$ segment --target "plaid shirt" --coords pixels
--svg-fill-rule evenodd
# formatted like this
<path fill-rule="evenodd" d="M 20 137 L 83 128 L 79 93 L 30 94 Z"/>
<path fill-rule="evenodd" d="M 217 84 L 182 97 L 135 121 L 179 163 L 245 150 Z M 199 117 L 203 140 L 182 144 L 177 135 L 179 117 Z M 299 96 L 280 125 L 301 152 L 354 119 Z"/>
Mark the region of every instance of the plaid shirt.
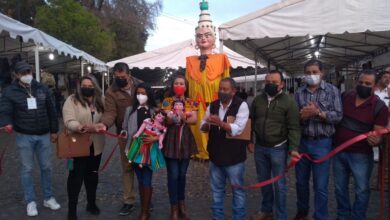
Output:
<path fill-rule="evenodd" d="M 320 87 L 312 93 L 308 88 L 307 85 L 300 87 L 297 91 L 295 95 L 295 99 L 298 104 L 299 109 L 301 109 L 309 104 L 309 102 L 313 102 L 317 104 L 321 111 L 326 113 L 326 120 L 322 120 L 317 116 L 309 119 L 305 121 L 301 122 L 302 132 L 303 137 L 307 136 L 312 137 L 321 137 L 319 136 L 329 137 L 333 136 L 335 130 L 334 125 L 341 121 L 342 117 L 342 104 L 339 90 L 331 84 L 321 81 Z"/>

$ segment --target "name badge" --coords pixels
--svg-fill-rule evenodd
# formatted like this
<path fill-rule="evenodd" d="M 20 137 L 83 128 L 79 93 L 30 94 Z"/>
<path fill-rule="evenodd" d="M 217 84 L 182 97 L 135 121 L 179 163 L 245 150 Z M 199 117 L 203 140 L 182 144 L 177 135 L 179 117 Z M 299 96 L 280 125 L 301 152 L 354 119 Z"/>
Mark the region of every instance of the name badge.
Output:
<path fill-rule="evenodd" d="M 32 97 L 33 98 L 27 98 L 27 100 L 28 110 L 32 110 L 37 109 L 37 107 L 36 98 Z"/>

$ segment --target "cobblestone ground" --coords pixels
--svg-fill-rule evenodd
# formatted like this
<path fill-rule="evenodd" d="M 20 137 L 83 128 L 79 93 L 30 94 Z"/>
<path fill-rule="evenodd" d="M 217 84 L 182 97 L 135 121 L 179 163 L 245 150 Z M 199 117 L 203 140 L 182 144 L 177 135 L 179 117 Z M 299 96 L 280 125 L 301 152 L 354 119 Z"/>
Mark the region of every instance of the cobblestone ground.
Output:
<path fill-rule="evenodd" d="M 7 145 L 8 147 L 3 163 L 3 174 L 0 178 L 0 220 L 39 219 L 39 220 L 66 219 L 67 211 L 67 205 L 66 182 L 68 174 L 66 168 L 65 161 L 56 159 L 53 144 L 53 181 L 54 191 L 57 201 L 61 204 L 62 208 L 58 211 L 52 211 L 47 209 L 42 206 L 42 194 L 39 186 L 40 184 L 38 168 L 34 172 L 35 187 L 37 195 L 39 216 L 30 219 L 26 215 L 25 204 L 23 200 L 19 175 L 19 164 L 17 152 L 14 145 L 14 135 L 6 135 L 3 131 L 0 135 L 0 153 Z M 107 169 L 100 174 L 97 196 L 98 200 L 97 203 L 101 210 L 100 216 L 91 216 L 85 212 L 86 198 L 84 187 L 79 197 L 78 214 L 80 220 L 97 219 L 109 219 L 113 220 L 136 219 L 139 208 L 139 202 L 137 196 L 136 211 L 128 216 L 119 216 L 118 212 L 121 206 L 121 175 L 119 154 L 117 150 Z M 211 219 L 211 212 L 210 208 L 211 196 L 208 180 L 208 164 L 192 161 L 189 168 L 187 176 L 187 203 L 192 219 L 196 220 Z M 170 209 L 167 190 L 166 170 L 161 170 L 153 175 L 154 192 L 153 197 L 154 209 L 151 220 L 164 219 L 169 219 L 169 213 Z M 296 211 L 295 201 L 296 199 L 294 174 L 293 170 L 287 174 L 288 182 L 288 207 L 289 219 L 292 219 Z M 247 190 L 247 219 L 258 210 L 261 198 L 259 190 Z M 378 219 L 379 208 L 380 200 L 378 191 L 373 190 L 371 196 L 370 204 L 368 212 L 368 219 Z M 246 162 L 246 183 L 256 183 L 255 168 L 253 158 L 253 154 L 248 154 L 248 159 Z M 335 219 L 335 207 L 334 188 L 331 180 L 330 189 L 329 207 L 330 219 Z M 231 219 L 231 191 L 228 187 L 225 203 L 226 211 L 226 219 Z M 102 161 L 107 157 L 114 143 L 114 139 L 108 138 Z M 373 187 L 376 182 L 373 177 Z M 376 171 L 373 176 L 376 177 Z"/>

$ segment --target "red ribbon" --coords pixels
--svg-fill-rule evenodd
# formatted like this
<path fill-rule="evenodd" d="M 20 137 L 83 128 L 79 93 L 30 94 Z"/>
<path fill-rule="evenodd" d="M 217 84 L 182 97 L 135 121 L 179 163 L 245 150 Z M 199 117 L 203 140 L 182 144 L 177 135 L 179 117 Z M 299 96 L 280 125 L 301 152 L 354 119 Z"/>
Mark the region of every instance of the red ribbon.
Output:
<path fill-rule="evenodd" d="M 335 155 L 341 151 L 349 147 L 353 144 L 365 139 L 370 135 L 374 135 L 377 136 L 389 133 L 390 129 L 386 128 L 382 128 L 384 129 L 380 129 L 361 134 L 349 140 L 338 146 L 322 158 L 315 160 L 311 158 L 308 154 L 301 154 L 297 157 L 292 157 L 285 171 L 281 174 L 272 178 L 255 184 L 244 186 L 242 186 L 236 185 L 232 187 L 242 188 L 246 188 L 253 189 L 260 188 L 273 183 L 284 177 L 286 172 L 293 167 L 303 158 L 305 158 L 309 160 L 314 163 L 321 163 L 327 160 Z"/>
<path fill-rule="evenodd" d="M 107 167 L 113 156 L 119 144 L 117 143 L 116 143 L 113 148 L 108 157 L 103 164 L 103 165 L 99 171 L 99 172 L 103 172 Z M 117 135 L 108 131 L 102 131 L 104 130 L 100 131 L 99 132 L 104 134 L 108 136 L 110 136 L 115 138 L 119 138 L 123 137 L 121 135 Z"/>

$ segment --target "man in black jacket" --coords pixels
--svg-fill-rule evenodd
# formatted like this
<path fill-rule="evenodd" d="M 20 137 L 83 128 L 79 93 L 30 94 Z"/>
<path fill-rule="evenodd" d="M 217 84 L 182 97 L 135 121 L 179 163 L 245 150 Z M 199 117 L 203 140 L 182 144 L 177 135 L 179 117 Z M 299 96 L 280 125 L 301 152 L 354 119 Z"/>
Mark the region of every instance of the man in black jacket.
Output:
<path fill-rule="evenodd" d="M 16 146 L 19 153 L 21 164 L 21 181 L 27 206 L 27 216 L 34 216 L 38 215 L 32 175 L 34 160 L 34 155 L 36 155 L 40 166 L 41 178 L 41 185 L 44 196 L 43 206 L 55 210 L 59 210 L 60 206 L 53 197 L 51 177 L 51 160 L 52 148 L 50 141 L 55 142 L 57 138 L 58 124 L 54 99 L 50 90 L 44 85 L 34 80 L 32 76 L 31 66 L 23 61 L 21 61 L 15 64 L 15 70 L 16 80 L 8 87 L 3 92 L 0 102 L 0 126 L 4 126 L 5 130 L 10 134 L 14 129 L 16 133 Z"/>

